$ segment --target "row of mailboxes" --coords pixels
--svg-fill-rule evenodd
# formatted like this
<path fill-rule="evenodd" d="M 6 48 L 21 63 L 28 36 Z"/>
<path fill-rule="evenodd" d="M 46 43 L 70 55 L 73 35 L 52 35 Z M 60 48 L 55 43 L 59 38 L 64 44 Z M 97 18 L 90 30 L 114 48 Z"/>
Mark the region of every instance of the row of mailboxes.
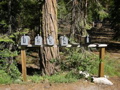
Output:
<path fill-rule="evenodd" d="M 26 45 L 30 44 L 30 37 L 25 35 L 21 37 L 21 45 Z M 67 46 L 68 44 L 68 38 L 66 36 L 62 36 L 58 39 L 61 39 L 59 40 L 60 42 L 60 46 Z M 39 36 L 39 33 L 35 38 L 35 45 L 41 46 L 42 44 L 42 38 L 43 37 Z M 47 45 L 52 46 L 54 45 L 54 39 L 50 34 L 47 38 Z"/>
<path fill-rule="evenodd" d="M 60 46 L 67 46 L 68 44 L 68 38 L 64 35 L 65 36 L 60 36 L 59 41 Z M 25 35 L 21 37 L 21 45 L 26 45 L 30 44 L 30 37 Z M 40 46 L 43 44 L 42 39 L 41 35 L 40 37 L 39 35 L 39 33 L 35 38 L 35 45 Z M 54 45 L 54 39 L 50 34 L 47 38 L 47 45 L 52 46 Z M 84 42 L 88 44 L 89 42 L 90 44 L 90 41 L 89 36 L 86 36 Z"/>

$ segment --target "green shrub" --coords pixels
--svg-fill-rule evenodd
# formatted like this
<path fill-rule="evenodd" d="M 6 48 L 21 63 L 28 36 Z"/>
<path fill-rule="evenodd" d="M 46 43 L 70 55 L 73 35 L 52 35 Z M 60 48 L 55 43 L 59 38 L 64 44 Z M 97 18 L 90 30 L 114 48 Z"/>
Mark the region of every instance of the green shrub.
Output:
<path fill-rule="evenodd" d="M 0 58 L 1 56 L 0 61 L 1 65 L 0 63 L 0 69 L 4 71 L 13 79 L 14 79 L 14 80 L 19 78 L 20 77 L 20 73 L 17 67 L 16 61 L 15 60 L 11 60 L 11 56 L 12 58 L 16 56 L 17 56 L 17 51 L 12 51 L 14 52 L 7 50 L 9 49 L 5 49 L 0 51 Z"/>
<path fill-rule="evenodd" d="M 8 84 L 12 83 L 12 79 L 4 70 L 0 70 L 0 84 Z"/>
<path fill-rule="evenodd" d="M 98 56 L 93 53 L 86 50 L 82 48 L 81 49 L 75 48 L 71 48 L 73 49 L 66 49 L 67 54 L 66 61 L 65 59 L 62 63 L 61 61 L 61 66 L 62 70 L 70 71 L 74 71 L 73 70 L 78 72 L 78 71 L 82 70 L 80 71 L 87 71 L 93 74 L 94 74 L 98 73 L 96 72 L 96 68 L 98 68 L 99 60 Z"/>

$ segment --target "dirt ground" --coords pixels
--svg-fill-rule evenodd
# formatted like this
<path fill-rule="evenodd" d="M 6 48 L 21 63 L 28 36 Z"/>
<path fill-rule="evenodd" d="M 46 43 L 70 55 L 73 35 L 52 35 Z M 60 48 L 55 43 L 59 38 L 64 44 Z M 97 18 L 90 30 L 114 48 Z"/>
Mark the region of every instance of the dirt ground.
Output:
<path fill-rule="evenodd" d="M 97 84 L 86 81 L 81 80 L 77 82 L 73 83 L 47 83 L 49 82 L 45 83 L 34 83 L 18 84 L 4 85 L 0 85 L 0 90 L 120 90 L 120 78 L 118 77 L 112 77 L 108 79 L 110 80 L 115 84 L 111 86 L 109 85 L 107 85 Z"/>

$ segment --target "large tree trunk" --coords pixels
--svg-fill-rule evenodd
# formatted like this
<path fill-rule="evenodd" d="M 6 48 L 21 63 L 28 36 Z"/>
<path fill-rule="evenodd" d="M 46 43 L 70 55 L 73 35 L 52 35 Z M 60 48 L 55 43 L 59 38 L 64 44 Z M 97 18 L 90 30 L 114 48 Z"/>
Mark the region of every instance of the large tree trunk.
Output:
<path fill-rule="evenodd" d="M 54 37 L 54 43 L 57 44 L 57 36 L 58 38 L 57 33 L 57 5 L 56 0 L 46 0 L 44 1 L 43 10 L 42 27 L 41 34 L 43 38 L 43 43 L 46 44 L 46 38 L 49 36 L 47 35 L 52 35 L 50 36 Z M 55 70 L 55 65 L 54 63 L 50 63 L 50 60 L 55 59 L 57 59 L 59 54 L 58 47 L 41 47 L 40 50 L 40 67 L 43 75 L 45 74 L 50 75 L 54 74 Z"/>

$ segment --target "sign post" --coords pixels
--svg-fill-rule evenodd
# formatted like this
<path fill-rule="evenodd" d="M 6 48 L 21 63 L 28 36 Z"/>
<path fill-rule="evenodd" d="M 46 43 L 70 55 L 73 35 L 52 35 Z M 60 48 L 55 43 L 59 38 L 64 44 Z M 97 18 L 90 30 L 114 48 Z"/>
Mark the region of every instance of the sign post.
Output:
<path fill-rule="evenodd" d="M 104 63 L 105 51 L 105 47 L 100 47 L 100 53 L 99 51 L 100 56 L 99 54 L 100 61 L 99 66 L 99 77 L 104 77 Z"/>
<path fill-rule="evenodd" d="M 26 64 L 26 56 L 25 47 L 23 45 L 21 48 L 21 57 L 22 67 L 22 71 L 23 81 L 27 81 L 27 77 Z"/>

